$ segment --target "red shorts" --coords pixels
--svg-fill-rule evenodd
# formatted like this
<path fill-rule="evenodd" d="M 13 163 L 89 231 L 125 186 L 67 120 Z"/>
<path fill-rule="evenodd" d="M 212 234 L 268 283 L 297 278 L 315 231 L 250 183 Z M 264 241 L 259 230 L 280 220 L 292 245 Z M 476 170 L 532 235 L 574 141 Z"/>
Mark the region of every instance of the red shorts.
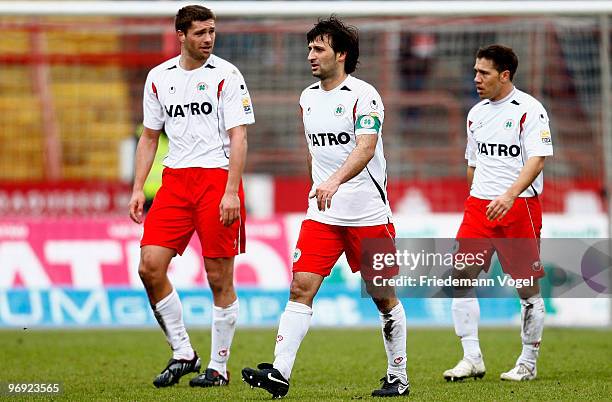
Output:
<path fill-rule="evenodd" d="M 378 272 L 370 272 L 371 266 L 362 264 L 369 259 L 362 252 L 362 242 L 367 239 L 375 239 L 374 244 L 378 252 L 395 253 L 395 229 L 392 223 L 370 226 L 351 227 L 326 224 L 311 220 L 305 220 L 302 224 L 293 259 L 293 272 L 308 272 L 318 274 L 324 277 L 328 276 L 338 259 L 344 252 L 352 272 L 362 271 L 362 275 L 366 279 L 370 279 L 371 274 L 382 275 Z M 395 266 L 386 271 L 383 275 L 388 276 L 397 275 L 399 269 Z"/>
<path fill-rule="evenodd" d="M 155 197 L 151 208 L 146 217 L 144 224 L 144 232 L 140 246 L 155 245 L 174 249 L 179 255 L 183 253 L 195 230 L 200 240 L 203 256 L 212 258 L 231 257 L 245 251 L 245 217 L 244 194 L 241 182 L 239 187 L 240 209 L 240 218 L 227 228 L 220 220 L 219 205 L 224 194 L 227 181 L 228 171 L 221 168 L 186 168 L 174 169 L 166 167 L 162 175 L 162 185 Z"/>
<path fill-rule="evenodd" d="M 544 276 L 544 272 L 540 263 L 539 242 L 542 223 L 542 213 L 538 197 L 522 198 L 517 198 L 508 213 L 500 220 L 489 221 L 486 216 L 486 207 L 492 200 L 484 200 L 469 196 L 465 203 L 465 210 L 463 220 L 456 236 L 459 242 L 459 253 L 484 253 L 484 269 L 488 271 L 493 251 L 496 251 L 503 270 L 513 278 L 518 279 L 539 278 Z"/>

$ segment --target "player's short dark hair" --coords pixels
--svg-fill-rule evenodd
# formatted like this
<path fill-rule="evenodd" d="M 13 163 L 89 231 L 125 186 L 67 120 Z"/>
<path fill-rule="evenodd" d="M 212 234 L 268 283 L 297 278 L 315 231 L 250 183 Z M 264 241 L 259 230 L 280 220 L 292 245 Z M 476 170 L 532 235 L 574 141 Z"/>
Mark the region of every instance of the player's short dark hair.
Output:
<path fill-rule="evenodd" d="M 346 25 L 338 18 L 333 15 L 328 19 L 319 19 L 317 23 L 307 34 L 307 43 L 312 43 L 315 39 L 327 36 L 331 46 L 335 53 L 346 52 L 346 57 L 344 69 L 348 75 L 355 71 L 358 63 L 359 55 L 359 38 L 357 29 L 353 26 Z"/>
<path fill-rule="evenodd" d="M 179 9 L 176 15 L 175 20 L 175 27 L 176 31 L 180 31 L 186 33 L 191 26 L 192 22 L 197 21 L 206 21 L 211 19 L 216 20 L 215 13 L 214 15 L 213 11 L 203 6 L 197 5 L 190 5 Z"/>
<path fill-rule="evenodd" d="M 511 82 L 518 67 L 518 58 L 512 48 L 503 45 L 495 44 L 482 47 L 477 51 L 476 58 L 484 58 L 492 61 L 495 68 L 499 73 L 508 70 L 510 74 L 510 80 Z"/>

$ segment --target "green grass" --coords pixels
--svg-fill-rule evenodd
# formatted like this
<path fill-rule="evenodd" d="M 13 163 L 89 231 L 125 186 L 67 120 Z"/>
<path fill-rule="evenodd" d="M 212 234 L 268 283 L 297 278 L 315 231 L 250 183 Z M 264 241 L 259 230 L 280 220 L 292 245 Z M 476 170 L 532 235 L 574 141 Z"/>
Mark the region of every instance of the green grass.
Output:
<path fill-rule="evenodd" d="M 229 365 L 233 377 L 229 387 L 210 389 L 193 389 L 188 386 L 189 375 L 173 388 L 155 389 L 150 382 L 169 359 L 169 350 L 160 330 L 0 330 L 0 382 L 63 382 L 64 392 L 57 400 L 218 400 L 270 400 L 269 393 L 259 389 L 252 390 L 240 380 L 240 368 L 271 360 L 276 333 L 274 329 L 256 330 L 241 329 L 237 331 Z M 612 332 L 608 330 L 546 328 L 538 366 L 539 376 L 536 381 L 524 383 L 508 383 L 499 381 L 499 374 L 512 366 L 520 350 L 519 329 L 481 329 L 480 337 L 488 373 L 483 380 L 460 383 L 446 383 L 441 376 L 442 371 L 454 365 L 460 357 L 460 345 L 451 328 L 436 329 L 410 329 L 408 336 L 408 369 L 412 387 L 410 399 L 419 400 L 612 400 Z M 386 369 L 386 360 L 379 329 L 312 329 L 305 338 L 296 361 L 287 400 L 338 400 L 367 399 Z M 207 364 L 209 350 L 209 330 L 191 330 L 191 340 Z"/>

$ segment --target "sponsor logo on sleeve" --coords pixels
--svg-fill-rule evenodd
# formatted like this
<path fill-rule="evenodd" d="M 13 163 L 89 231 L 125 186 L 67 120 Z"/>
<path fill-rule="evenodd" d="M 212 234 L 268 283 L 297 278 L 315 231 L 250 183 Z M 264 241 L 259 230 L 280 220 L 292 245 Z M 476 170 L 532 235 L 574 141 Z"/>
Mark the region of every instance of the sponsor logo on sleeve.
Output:
<path fill-rule="evenodd" d="M 375 110 L 378 109 L 378 102 L 374 99 L 372 99 L 370 103 L 370 107 Z"/>
<path fill-rule="evenodd" d="M 552 140 L 550 131 L 548 130 L 542 130 L 541 132 L 540 130 L 540 135 L 542 143 L 547 144 L 547 145 L 552 144 Z"/>
<path fill-rule="evenodd" d="M 251 107 L 250 100 L 248 97 L 244 97 L 243 99 L 242 97 L 242 103 L 244 111 L 247 114 L 252 113 L 252 109 Z"/>

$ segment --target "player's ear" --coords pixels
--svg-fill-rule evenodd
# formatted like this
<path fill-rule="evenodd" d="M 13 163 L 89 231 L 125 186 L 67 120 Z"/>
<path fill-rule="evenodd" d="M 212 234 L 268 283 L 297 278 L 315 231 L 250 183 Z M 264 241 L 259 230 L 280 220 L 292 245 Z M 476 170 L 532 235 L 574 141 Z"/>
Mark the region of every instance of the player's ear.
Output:
<path fill-rule="evenodd" d="M 510 71 L 508 70 L 504 70 L 500 75 L 501 78 L 504 83 L 510 81 Z"/>
<path fill-rule="evenodd" d="M 347 52 L 337 52 L 336 55 L 336 60 L 339 62 L 345 62 L 346 60 Z"/>
<path fill-rule="evenodd" d="M 181 44 L 185 42 L 186 36 L 184 32 L 180 30 L 178 30 L 177 32 L 176 30 L 178 40 Z"/>

